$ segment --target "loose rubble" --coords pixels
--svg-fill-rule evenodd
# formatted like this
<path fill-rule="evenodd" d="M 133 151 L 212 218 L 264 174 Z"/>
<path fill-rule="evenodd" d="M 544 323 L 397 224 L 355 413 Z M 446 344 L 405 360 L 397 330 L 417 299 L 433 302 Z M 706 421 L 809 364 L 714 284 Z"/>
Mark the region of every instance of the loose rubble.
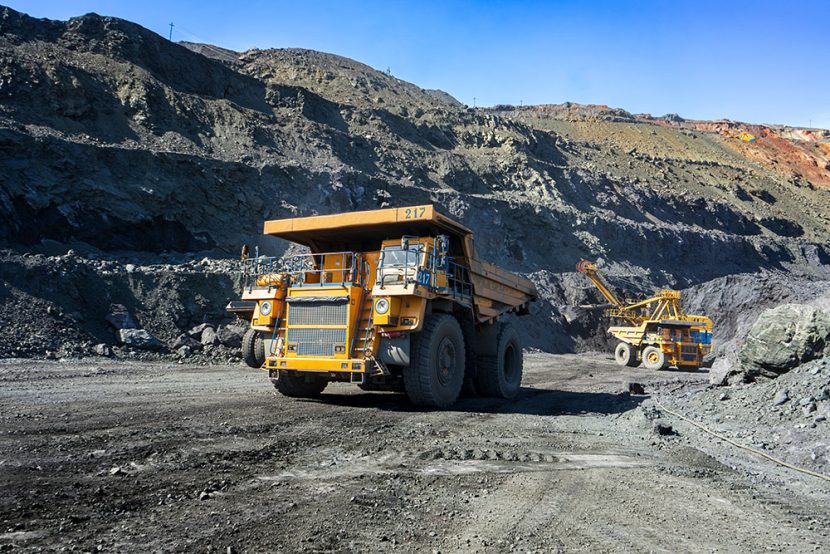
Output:
<path fill-rule="evenodd" d="M 759 376 L 750 382 L 745 382 L 743 378 L 737 379 L 727 386 L 695 389 L 684 387 L 670 395 L 667 401 L 676 409 L 689 415 L 694 419 L 749 446 L 763 450 L 788 462 L 830 475 L 830 427 L 827 422 L 830 415 L 830 358 L 822 357 L 797 366 L 772 378 Z"/>
<path fill-rule="evenodd" d="M 207 266 L 198 261 L 178 261 L 174 263 L 132 264 L 143 277 L 140 281 L 134 281 L 126 271 L 126 263 L 113 260 L 102 260 L 80 255 L 49 256 L 0 251 L 0 282 L 7 293 L 0 301 L 0 357 L 28 357 L 73 358 L 92 356 L 150 359 L 192 356 L 203 362 L 215 360 L 223 362 L 238 357 L 242 330 L 235 317 L 224 310 L 227 302 L 238 296 L 238 263 L 228 260 L 214 260 Z M 211 348 L 208 352 L 200 341 L 202 333 L 207 327 L 222 338 L 210 341 Z M 32 318 L 30 314 L 39 310 L 47 313 L 47 318 Z M 46 308 L 63 305 L 63 310 L 54 309 L 51 315 Z M 177 352 L 184 345 L 189 349 Z"/>

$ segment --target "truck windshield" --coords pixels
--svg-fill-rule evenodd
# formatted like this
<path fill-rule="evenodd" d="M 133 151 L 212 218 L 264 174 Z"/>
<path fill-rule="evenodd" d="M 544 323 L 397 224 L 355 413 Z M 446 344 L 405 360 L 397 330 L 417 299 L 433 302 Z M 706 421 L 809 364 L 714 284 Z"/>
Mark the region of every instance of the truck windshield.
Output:
<path fill-rule="evenodd" d="M 404 267 L 419 266 L 420 256 L 420 249 L 417 247 L 410 247 L 405 250 L 400 247 L 387 247 L 383 249 L 382 268 Z"/>

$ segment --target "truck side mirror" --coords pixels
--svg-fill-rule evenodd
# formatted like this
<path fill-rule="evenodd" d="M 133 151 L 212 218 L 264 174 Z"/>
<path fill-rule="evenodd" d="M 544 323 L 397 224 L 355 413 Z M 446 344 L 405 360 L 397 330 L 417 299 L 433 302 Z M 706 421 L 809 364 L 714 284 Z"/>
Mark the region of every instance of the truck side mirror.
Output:
<path fill-rule="evenodd" d="M 436 238 L 437 242 L 437 249 L 439 254 L 444 255 L 448 253 L 449 247 L 449 237 L 446 235 L 440 235 Z"/>

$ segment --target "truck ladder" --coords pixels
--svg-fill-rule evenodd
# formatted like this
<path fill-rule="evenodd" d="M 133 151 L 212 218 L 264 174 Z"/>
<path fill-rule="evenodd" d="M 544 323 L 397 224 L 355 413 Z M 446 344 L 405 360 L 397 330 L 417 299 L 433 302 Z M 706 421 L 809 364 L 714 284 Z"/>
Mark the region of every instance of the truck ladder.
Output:
<path fill-rule="evenodd" d="M 360 271 L 366 277 L 361 279 L 362 287 L 356 323 L 351 343 L 351 356 L 354 358 L 358 357 L 367 358 L 372 355 L 373 347 L 374 330 L 373 321 L 373 299 L 370 293 L 366 288 L 368 285 L 368 272 L 365 264 Z"/>

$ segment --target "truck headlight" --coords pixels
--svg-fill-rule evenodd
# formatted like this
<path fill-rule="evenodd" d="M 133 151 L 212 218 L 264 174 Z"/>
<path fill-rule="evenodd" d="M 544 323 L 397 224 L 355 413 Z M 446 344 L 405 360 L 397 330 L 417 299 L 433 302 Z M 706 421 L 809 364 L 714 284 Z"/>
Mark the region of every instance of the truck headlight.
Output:
<path fill-rule="evenodd" d="M 264 316 L 268 316 L 271 312 L 272 308 L 272 305 L 270 301 L 265 301 L 260 304 L 260 314 Z"/>
<path fill-rule="evenodd" d="M 375 303 L 375 312 L 380 315 L 386 314 L 389 310 L 390 305 L 388 299 L 384 298 L 378 298 Z"/>

